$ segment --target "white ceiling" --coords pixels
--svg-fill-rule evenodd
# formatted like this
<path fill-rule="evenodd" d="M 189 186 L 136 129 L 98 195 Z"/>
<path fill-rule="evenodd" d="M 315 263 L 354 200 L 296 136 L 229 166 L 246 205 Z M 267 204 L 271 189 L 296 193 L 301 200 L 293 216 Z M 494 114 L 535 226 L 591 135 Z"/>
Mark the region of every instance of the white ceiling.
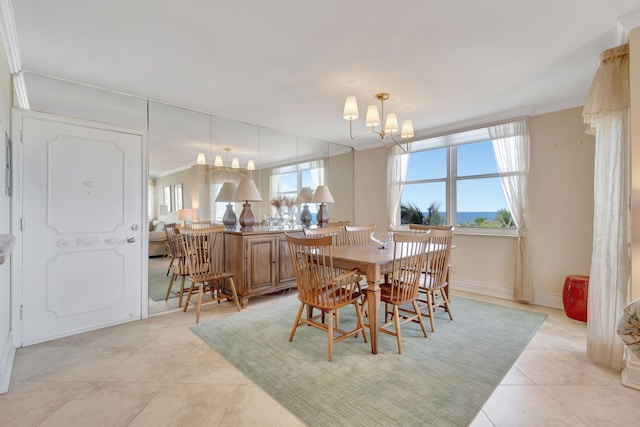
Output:
<path fill-rule="evenodd" d="M 529 114 L 535 114 L 582 105 L 599 62 L 599 53 L 624 41 L 625 22 L 637 22 L 640 0 L 541 0 L 525 2 L 506 0 L 463 1 L 409 0 L 394 2 L 379 0 L 270 1 L 158 0 L 56 0 L 13 0 L 13 10 L 23 70 L 53 76 L 294 134 L 349 145 L 359 149 L 382 145 L 379 137 L 369 136 L 351 142 L 348 137 L 348 124 L 341 116 L 346 95 L 358 96 L 361 118 L 354 125 L 354 133 L 364 132 L 364 113 L 378 91 L 392 94 L 384 110 L 397 112 L 399 121 L 412 118 L 417 135 L 427 135 L 441 130 Z"/>

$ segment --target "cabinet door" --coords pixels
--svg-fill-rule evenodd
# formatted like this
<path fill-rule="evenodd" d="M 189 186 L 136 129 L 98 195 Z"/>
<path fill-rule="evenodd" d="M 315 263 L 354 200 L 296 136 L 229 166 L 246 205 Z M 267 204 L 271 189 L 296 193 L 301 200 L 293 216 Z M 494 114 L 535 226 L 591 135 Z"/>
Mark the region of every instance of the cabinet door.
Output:
<path fill-rule="evenodd" d="M 268 235 L 264 236 L 252 236 L 246 238 L 246 283 L 248 287 L 248 295 L 269 292 L 265 290 L 273 288 L 276 282 L 277 264 L 276 239 L 275 236 Z"/>
<path fill-rule="evenodd" d="M 295 281 L 295 275 L 292 264 L 291 259 L 290 251 L 286 239 L 287 238 L 283 235 L 277 237 L 278 257 L 278 274 L 277 279 L 278 283 L 290 281 Z"/>

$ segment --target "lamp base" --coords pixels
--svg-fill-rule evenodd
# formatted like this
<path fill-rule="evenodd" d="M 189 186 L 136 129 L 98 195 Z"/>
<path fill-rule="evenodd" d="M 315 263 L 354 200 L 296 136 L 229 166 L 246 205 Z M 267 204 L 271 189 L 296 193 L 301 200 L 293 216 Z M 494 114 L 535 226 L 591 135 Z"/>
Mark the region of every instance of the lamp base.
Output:
<path fill-rule="evenodd" d="M 317 216 L 318 227 L 327 227 L 328 225 L 329 217 L 328 212 L 324 203 L 322 203 L 318 211 Z"/>
<path fill-rule="evenodd" d="M 232 206 L 231 202 L 226 205 L 226 209 L 223 218 L 223 225 L 224 223 L 226 229 L 233 229 L 235 228 L 237 219 L 232 207 Z"/>
<path fill-rule="evenodd" d="M 253 230 L 253 226 L 255 222 L 253 214 L 251 210 L 251 205 L 248 201 L 243 204 L 243 209 L 240 216 L 239 221 L 241 228 L 241 230 L 245 231 L 249 231 Z"/>
<path fill-rule="evenodd" d="M 300 221 L 302 226 L 305 227 L 309 227 L 311 223 L 312 217 L 312 215 L 309 209 L 307 204 L 304 204 L 300 214 Z"/>

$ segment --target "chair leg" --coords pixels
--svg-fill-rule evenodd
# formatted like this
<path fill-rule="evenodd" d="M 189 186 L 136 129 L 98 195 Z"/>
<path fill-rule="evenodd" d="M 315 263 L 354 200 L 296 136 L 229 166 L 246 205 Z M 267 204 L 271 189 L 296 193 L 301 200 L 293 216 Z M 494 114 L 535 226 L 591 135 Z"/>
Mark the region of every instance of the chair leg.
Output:
<path fill-rule="evenodd" d="M 302 302 L 298 310 L 294 324 L 289 337 L 289 341 L 290 343 L 293 339 L 298 326 L 299 326 L 302 313 L 304 308 L 306 304 Z"/>
<path fill-rule="evenodd" d="M 178 296 L 179 300 L 179 307 L 183 306 L 182 305 L 182 301 L 184 293 L 184 287 L 186 276 L 183 275 L 182 277 L 180 289 L 180 292 Z"/>
<path fill-rule="evenodd" d="M 422 331 L 426 339 L 427 335 L 428 337 L 426 327 L 422 318 L 422 313 L 421 315 L 420 309 L 416 300 L 415 300 L 413 301 L 412 301 L 415 312 L 417 314 L 417 318 L 421 327 Z"/>
<path fill-rule="evenodd" d="M 365 329 L 363 317 L 357 301 L 355 301 L 354 304 L 355 309 L 357 317 L 358 325 L 357 323 L 358 328 L 362 328 L 362 332 L 365 344 L 366 343 L 367 343 L 366 331 Z M 358 334 L 354 335 L 357 339 Z"/>
<path fill-rule="evenodd" d="M 168 276 L 171 268 L 175 259 L 175 257 L 172 257 L 169 265 L 168 268 L 166 275 L 167 276 Z"/>
<path fill-rule="evenodd" d="M 198 291 L 196 309 L 196 323 L 199 323 L 200 311 L 201 310 L 202 296 L 204 292 L 205 285 L 203 281 L 202 283 L 199 283 L 199 287 Z"/>
<path fill-rule="evenodd" d="M 333 350 L 333 330 L 334 314 L 334 310 L 328 310 L 328 359 L 331 363 L 332 360 Z"/>
<path fill-rule="evenodd" d="M 450 308 L 449 299 L 447 295 L 447 291 L 446 293 L 443 288 L 440 291 L 444 301 L 446 310 L 449 315 L 451 321 L 452 320 L 453 320 L 452 314 Z"/>
<path fill-rule="evenodd" d="M 168 287 L 165 298 L 165 301 L 167 301 L 170 295 L 173 283 L 174 282 L 176 278 L 176 273 L 172 274 Z"/>
<path fill-rule="evenodd" d="M 193 293 L 194 289 L 196 283 L 192 281 L 192 282 L 189 289 L 183 310 L 183 312 L 186 312 L 190 301 L 190 299 Z"/>
<path fill-rule="evenodd" d="M 427 290 L 427 304 L 429 315 L 431 330 L 433 332 L 435 332 L 434 314 L 433 305 L 435 297 L 432 290 Z"/>
<path fill-rule="evenodd" d="M 237 308 L 237 311 L 241 311 L 241 308 L 235 285 L 233 278 L 230 277 L 229 280 L 233 298 Z"/>
<path fill-rule="evenodd" d="M 398 350 L 399 354 L 402 354 L 401 334 L 400 325 L 400 318 L 398 308 L 398 306 L 394 304 L 393 307 L 393 311 L 394 325 L 395 325 Z"/>

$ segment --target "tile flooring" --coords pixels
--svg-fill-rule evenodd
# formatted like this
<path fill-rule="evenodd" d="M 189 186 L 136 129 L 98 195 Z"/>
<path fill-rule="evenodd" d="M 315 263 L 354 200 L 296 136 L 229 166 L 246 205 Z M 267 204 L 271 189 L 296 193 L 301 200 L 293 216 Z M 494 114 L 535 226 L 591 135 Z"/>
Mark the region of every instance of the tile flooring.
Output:
<path fill-rule="evenodd" d="M 155 426 L 295 426 L 303 424 L 268 395 L 249 381 L 222 357 L 187 329 L 195 323 L 195 313 L 175 311 L 138 321 L 18 349 L 9 393 L 0 395 L 0 426 Z M 459 295 L 544 312 L 549 317 L 470 426 L 622 426 L 637 425 L 640 419 L 640 392 L 620 385 L 620 374 L 596 366 L 585 357 L 586 325 L 565 317 L 564 311 L 531 306 L 455 291 L 452 296 Z M 201 322 L 209 322 L 236 312 L 232 303 L 203 306 Z M 281 298 L 296 298 L 293 292 L 251 299 L 247 311 L 268 304 L 277 304 Z"/>

